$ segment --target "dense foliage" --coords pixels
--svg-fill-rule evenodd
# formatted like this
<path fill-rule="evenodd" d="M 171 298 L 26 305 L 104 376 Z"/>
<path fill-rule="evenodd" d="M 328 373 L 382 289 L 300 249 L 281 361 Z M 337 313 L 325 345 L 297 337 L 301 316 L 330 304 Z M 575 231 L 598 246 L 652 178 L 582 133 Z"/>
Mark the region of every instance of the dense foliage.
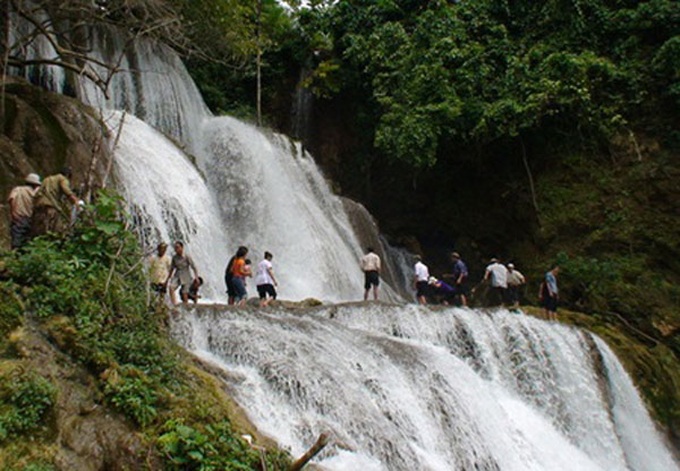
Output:
<path fill-rule="evenodd" d="M 639 123 L 641 113 L 658 115 L 663 130 L 677 134 L 671 124 L 680 103 L 677 54 L 672 60 L 680 29 L 680 6 L 672 1 L 633 2 L 592 0 L 583 1 L 513 2 L 490 0 L 471 2 L 416 2 L 397 0 L 376 2 L 358 0 L 341 2 L 327 9 L 306 11 L 299 21 L 308 38 L 311 32 L 325 31 L 332 45 L 327 58 L 317 64 L 315 78 L 320 87 L 332 80 L 337 90 L 360 88 L 369 99 L 364 106 L 376 119 L 374 146 L 391 156 L 417 166 L 431 166 L 440 158 L 451 158 L 451 145 L 482 144 L 501 138 L 516 137 L 536 131 L 564 134 L 595 144 Z M 333 77 L 328 77 L 329 62 L 335 64 Z"/>
<path fill-rule="evenodd" d="M 36 239 L 20 251 L 3 254 L 0 276 L 4 298 L 0 315 L 4 356 L 0 370 L 0 441 L 10 437 L 20 439 L 20 434 L 39 428 L 55 404 L 56 389 L 47 378 L 23 370 L 22 362 L 10 348 L 12 331 L 30 319 L 68 356 L 86 368 L 95 378 L 103 401 L 117 410 L 143 431 L 169 466 L 178 469 L 257 469 L 264 458 L 273 469 L 282 469 L 287 459 L 282 455 L 256 451 L 235 435 L 227 417 L 212 414 L 210 400 L 203 398 L 196 402 L 177 402 L 183 397 L 199 397 L 196 385 L 187 373 L 181 350 L 171 343 L 166 325 L 167 310 L 148 293 L 142 255 L 119 197 L 102 191 L 95 202 L 81 214 L 71 233 L 65 237 L 53 235 Z M 200 455 L 192 444 L 200 439 Z M 191 428 L 193 438 L 186 437 L 184 432 Z M 190 442 L 186 447 L 178 445 L 181 440 Z M 188 423 L 182 429 L 177 426 L 184 422 Z"/>

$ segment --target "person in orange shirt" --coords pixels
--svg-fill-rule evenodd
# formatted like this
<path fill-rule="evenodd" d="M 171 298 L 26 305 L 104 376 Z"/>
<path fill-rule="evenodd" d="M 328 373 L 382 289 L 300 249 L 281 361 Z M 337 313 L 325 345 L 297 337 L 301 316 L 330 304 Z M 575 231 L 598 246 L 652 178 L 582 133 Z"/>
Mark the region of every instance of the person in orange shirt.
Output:
<path fill-rule="evenodd" d="M 247 293 L 245 283 L 246 277 L 251 277 L 252 273 L 248 264 L 246 264 L 246 256 L 249 250 L 242 245 L 237 251 L 235 258 L 231 267 L 231 273 L 232 277 L 231 280 L 235 294 L 234 300 L 237 306 L 241 306 L 245 305 L 247 298 Z"/>

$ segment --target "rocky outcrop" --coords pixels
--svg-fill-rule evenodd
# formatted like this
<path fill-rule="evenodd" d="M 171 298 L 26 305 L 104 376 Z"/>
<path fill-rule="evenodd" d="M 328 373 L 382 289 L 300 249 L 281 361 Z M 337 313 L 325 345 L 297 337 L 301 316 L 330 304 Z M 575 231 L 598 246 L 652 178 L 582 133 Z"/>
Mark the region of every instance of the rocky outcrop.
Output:
<path fill-rule="evenodd" d="M 12 187 L 22 183 L 26 174 L 34 172 L 43 177 L 57 172 L 67 164 L 73 169 L 72 186 L 81 196 L 85 196 L 102 185 L 102 177 L 106 174 L 111 156 L 108 144 L 109 133 L 95 110 L 72 98 L 43 90 L 17 78 L 6 77 L 0 108 L 0 120 L 2 132 L 0 136 L 0 191 L 3 195 L 0 207 L 0 247 L 9 247 L 7 196 Z"/>

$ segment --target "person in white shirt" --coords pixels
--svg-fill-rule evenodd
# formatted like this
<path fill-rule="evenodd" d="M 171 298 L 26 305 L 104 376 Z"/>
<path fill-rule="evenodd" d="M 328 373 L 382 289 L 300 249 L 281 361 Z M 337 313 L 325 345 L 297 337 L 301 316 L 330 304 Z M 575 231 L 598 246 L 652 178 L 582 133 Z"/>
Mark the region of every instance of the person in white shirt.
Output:
<path fill-rule="evenodd" d="M 261 307 L 268 306 L 271 301 L 276 299 L 277 295 L 275 288 L 278 284 L 274 275 L 271 260 L 273 259 L 273 255 L 269 252 L 265 251 L 263 260 L 258 264 L 255 279 Z"/>
<path fill-rule="evenodd" d="M 505 304 L 507 297 L 507 281 L 508 269 L 502 264 L 501 264 L 497 258 L 492 258 L 486 269 L 483 281 L 490 282 L 491 287 L 494 294 L 491 301 L 493 305 L 500 305 Z"/>
<path fill-rule="evenodd" d="M 422 261 L 420 256 L 416 255 L 415 258 L 416 262 L 414 268 L 415 273 L 414 278 L 414 287 L 416 291 L 416 296 L 418 303 L 424 305 L 428 303 L 426 298 L 428 290 L 429 270 L 427 266 Z"/>
<path fill-rule="evenodd" d="M 172 262 L 171 258 L 167 253 L 167 245 L 164 241 L 158 244 L 156 254 L 149 255 L 148 262 L 150 281 L 152 290 L 156 292 L 160 298 L 163 298 L 167 290 L 167 286 L 166 281 L 169 276 Z"/>
<path fill-rule="evenodd" d="M 521 286 L 525 284 L 526 281 L 524 275 L 516 269 L 513 263 L 508 263 L 507 266 L 508 273 L 507 274 L 508 296 L 508 300 L 512 307 L 518 307 L 520 299 L 520 290 Z"/>
<path fill-rule="evenodd" d="M 364 292 L 364 301 L 368 300 L 369 292 L 372 285 L 373 289 L 373 296 L 374 300 L 378 300 L 378 293 L 380 281 L 381 261 L 379 256 L 374 252 L 373 248 L 369 247 L 366 254 L 360 259 L 360 266 L 365 275 Z"/>

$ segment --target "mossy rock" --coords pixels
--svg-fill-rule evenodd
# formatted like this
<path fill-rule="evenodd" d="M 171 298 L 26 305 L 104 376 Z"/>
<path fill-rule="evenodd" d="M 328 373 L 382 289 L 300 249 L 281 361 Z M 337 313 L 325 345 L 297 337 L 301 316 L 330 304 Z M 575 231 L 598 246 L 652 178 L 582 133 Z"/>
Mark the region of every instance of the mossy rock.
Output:
<path fill-rule="evenodd" d="M 8 282 L 0 282 L 0 298 L 3 302 L 0 302 L 0 342 L 2 342 L 10 332 L 19 326 L 22 322 L 24 310 L 24 304 L 16 291 L 16 286 Z"/>

